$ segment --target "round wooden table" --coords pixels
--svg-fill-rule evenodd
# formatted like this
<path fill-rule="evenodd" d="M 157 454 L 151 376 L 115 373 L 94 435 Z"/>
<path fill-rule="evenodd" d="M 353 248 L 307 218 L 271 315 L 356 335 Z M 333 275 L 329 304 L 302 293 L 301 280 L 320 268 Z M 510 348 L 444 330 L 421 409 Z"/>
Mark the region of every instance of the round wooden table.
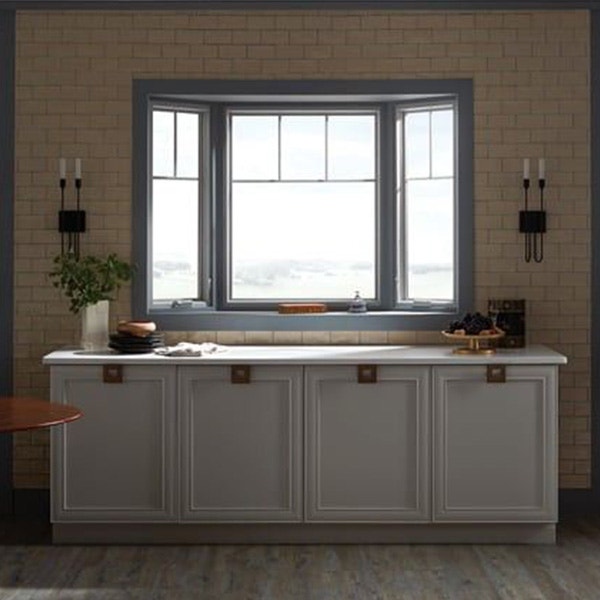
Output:
<path fill-rule="evenodd" d="M 0 396 L 0 432 L 10 432 L 47 427 L 65 423 L 78 419 L 83 415 L 79 409 L 73 406 L 54 403 L 30 397 Z"/>

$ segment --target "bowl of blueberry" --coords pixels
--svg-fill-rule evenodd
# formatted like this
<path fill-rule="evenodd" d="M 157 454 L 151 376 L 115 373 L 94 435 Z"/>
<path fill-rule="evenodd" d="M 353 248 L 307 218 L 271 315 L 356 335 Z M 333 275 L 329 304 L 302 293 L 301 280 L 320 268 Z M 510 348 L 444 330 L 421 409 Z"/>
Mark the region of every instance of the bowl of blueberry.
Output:
<path fill-rule="evenodd" d="M 492 354 L 496 351 L 493 346 L 489 346 L 489 342 L 500 338 L 504 336 L 504 331 L 498 328 L 490 317 L 485 316 L 478 312 L 473 313 L 466 313 L 460 320 L 456 320 L 450 323 L 446 330 L 442 331 L 442 335 L 449 339 L 457 341 L 466 342 L 467 346 L 461 346 L 453 350 L 454 353 L 461 354 Z"/>

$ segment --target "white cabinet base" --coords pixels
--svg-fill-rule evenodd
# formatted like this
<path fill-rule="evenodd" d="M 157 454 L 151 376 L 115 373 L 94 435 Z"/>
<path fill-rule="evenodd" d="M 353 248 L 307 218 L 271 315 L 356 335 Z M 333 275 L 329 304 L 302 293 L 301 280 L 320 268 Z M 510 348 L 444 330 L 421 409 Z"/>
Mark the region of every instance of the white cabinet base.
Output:
<path fill-rule="evenodd" d="M 52 478 L 53 536 L 55 543 L 205 544 L 212 543 L 555 543 L 557 512 L 557 433 L 558 365 L 567 362 L 563 356 L 543 348 L 499 352 L 493 356 L 456 356 L 449 347 L 366 347 L 235 348 L 214 357 L 182 358 L 54 353 L 44 361 L 51 366 L 52 400 L 81 406 L 85 418 L 52 431 Z M 123 366 L 123 384 L 103 382 L 102 365 Z M 486 365 L 506 374 L 503 384 L 488 379 Z M 249 380 L 235 376 L 244 366 L 252 370 Z"/>
<path fill-rule="evenodd" d="M 384 524 L 312 524 L 308 523 L 288 524 L 225 524 L 201 525 L 189 523 L 182 524 L 68 524 L 53 524 L 53 542 L 57 544 L 78 544 L 82 543 L 103 544 L 205 544 L 210 543 L 233 544 L 312 544 L 317 543 L 338 544 L 375 543 L 379 544 L 434 543 L 521 544 L 552 544 L 556 542 L 555 524 L 412 524 L 408 525 Z"/>

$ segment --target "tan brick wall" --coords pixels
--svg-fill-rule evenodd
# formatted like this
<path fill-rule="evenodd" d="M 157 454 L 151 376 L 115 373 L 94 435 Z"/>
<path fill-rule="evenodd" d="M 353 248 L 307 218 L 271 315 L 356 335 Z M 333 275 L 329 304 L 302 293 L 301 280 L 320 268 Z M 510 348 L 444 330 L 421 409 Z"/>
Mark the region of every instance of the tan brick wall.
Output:
<path fill-rule="evenodd" d="M 133 78 L 473 78 L 475 99 L 475 262 L 476 308 L 484 311 L 489 297 L 526 298 L 528 305 L 529 342 L 550 345 L 569 356 L 569 365 L 561 369 L 560 406 L 560 471 L 562 488 L 590 486 L 590 141 L 589 24 L 587 11 L 448 12 L 356 11 L 148 12 L 29 12 L 17 14 L 16 125 L 16 236 L 15 377 L 17 392 L 48 395 L 48 371 L 39 364 L 42 356 L 51 349 L 78 341 L 78 323 L 47 279 L 52 256 L 60 249 L 56 226 L 58 202 L 57 157 L 83 157 L 85 173 L 83 199 L 91 228 L 84 238 L 84 252 L 115 251 L 129 258 L 131 237 L 131 83 Z M 517 231 L 522 158 L 546 157 L 548 170 L 546 258 L 542 264 L 523 262 L 523 239 Z M 439 343 L 438 332 L 381 333 L 377 332 L 239 332 L 173 334 L 173 338 L 212 339 L 225 343 Z M 47 434 L 22 434 L 15 439 L 15 483 L 18 488 L 47 486 Z M 113 308 L 113 317 L 129 315 L 127 290 Z"/>

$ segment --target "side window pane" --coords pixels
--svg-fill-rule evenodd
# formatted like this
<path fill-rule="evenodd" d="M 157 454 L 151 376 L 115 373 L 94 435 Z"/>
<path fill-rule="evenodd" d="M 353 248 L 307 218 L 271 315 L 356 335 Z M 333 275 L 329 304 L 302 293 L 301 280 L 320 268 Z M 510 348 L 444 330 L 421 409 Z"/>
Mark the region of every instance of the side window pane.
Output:
<path fill-rule="evenodd" d="M 177 112 L 177 177 L 189 177 L 198 178 L 199 142 L 199 118 L 198 114 L 182 112 Z"/>
<path fill-rule="evenodd" d="M 376 150 L 375 142 L 376 120 L 375 115 L 341 115 L 339 116 L 330 116 L 328 122 L 328 173 L 329 179 L 375 179 Z"/>
<path fill-rule="evenodd" d="M 406 242 L 406 259 L 407 295 L 409 299 L 452 300 L 454 296 L 454 274 L 453 267 L 454 245 L 454 222 L 453 181 L 449 179 L 407 181 L 405 194 Z"/>
<path fill-rule="evenodd" d="M 447 177 L 452 176 L 454 160 L 454 137 L 453 110 L 438 110 L 431 113 L 431 130 L 432 146 L 431 150 L 432 158 L 432 171 L 431 175 L 434 177 Z"/>
<path fill-rule="evenodd" d="M 174 113 L 170 111 L 161 111 L 153 110 L 152 137 L 153 175 L 158 176 L 172 177 L 174 174 Z"/>
<path fill-rule="evenodd" d="M 309 116 L 281 116 L 281 179 L 286 180 L 316 180 L 325 178 L 325 154 L 326 150 L 325 129 L 325 116 Z"/>
<path fill-rule="evenodd" d="M 404 120 L 404 136 L 405 140 L 404 149 L 404 154 L 405 176 L 409 178 L 430 177 L 430 121 L 429 112 L 416 112 L 414 113 L 407 113 Z"/>
<path fill-rule="evenodd" d="M 177 180 L 154 180 L 152 194 L 152 297 L 156 301 L 180 298 L 196 298 L 198 294 L 198 185 L 197 181 Z"/>
<path fill-rule="evenodd" d="M 231 130 L 232 139 L 231 150 L 232 170 L 233 180 L 273 180 L 278 179 L 279 164 L 278 155 L 278 117 L 267 115 L 232 115 Z"/>
<path fill-rule="evenodd" d="M 406 195 L 407 245 L 407 285 L 408 297 L 412 299 L 450 300 L 454 297 L 454 272 L 453 268 L 454 244 L 454 217 L 452 187 L 452 180 L 440 179 L 424 181 L 412 181 L 407 184 Z"/>
<path fill-rule="evenodd" d="M 364 298 L 374 298 L 376 287 L 376 195 L 374 182 L 336 183 L 234 183 L 232 187 L 231 258 L 231 300 L 334 299 L 347 300 L 358 289 Z"/>
<path fill-rule="evenodd" d="M 398 300 L 446 302 L 451 304 L 455 299 L 455 199 L 454 110 L 449 106 L 400 111 L 397 128 L 399 193 L 397 198 L 399 210 L 399 247 Z"/>

